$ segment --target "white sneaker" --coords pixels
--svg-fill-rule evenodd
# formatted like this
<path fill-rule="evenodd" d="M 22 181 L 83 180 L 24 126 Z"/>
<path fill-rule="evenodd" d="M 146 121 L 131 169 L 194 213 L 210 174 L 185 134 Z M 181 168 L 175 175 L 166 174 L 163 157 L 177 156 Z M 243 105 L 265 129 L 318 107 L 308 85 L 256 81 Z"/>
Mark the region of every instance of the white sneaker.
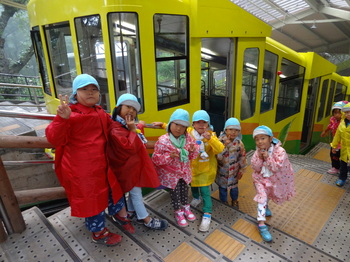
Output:
<path fill-rule="evenodd" d="M 191 206 L 196 207 L 201 203 L 201 198 L 198 199 L 194 198 L 193 199 L 190 204 Z"/>
<path fill-rule="evenodd" d="M 209 215 L 205 214 L 202 219 L 201 223 L 199 227 L 199 231 L 203 232 L 207 232 L 209 229 L 211 221 L 211 215 Z"/>

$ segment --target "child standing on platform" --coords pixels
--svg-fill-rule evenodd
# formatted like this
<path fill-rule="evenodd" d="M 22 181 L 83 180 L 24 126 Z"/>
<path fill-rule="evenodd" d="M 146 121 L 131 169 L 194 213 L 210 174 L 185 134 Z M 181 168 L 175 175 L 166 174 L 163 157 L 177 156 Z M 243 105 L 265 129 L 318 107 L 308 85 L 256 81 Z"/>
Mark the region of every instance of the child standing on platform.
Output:
<path fill-rule="evenodd" d="M 350 103 L 347 104 L 342 107 L 342 112 L 344 112 L 345 116 L 344 120 L 341 121 L 331 144 L 332 149 L 332 153 L 335 154 L 339 144 L 341 144 L 340 163 L 340 168 L 339 177 L 335 184 L 341 188 L 345 183 L 348 175 L 347 175 L 350 170 L 350 114 Z"/>
<path fill-rule="evenodd" d="M 199 227 L 199 231 L 205 232 L 209 230 L 211 219 L 212 207 L 212 203 L 210 191 L 210 185 L 214 182 L 216 174 L 217 166 L 216 154 L 220 153 L 224 148 L 223 144 L 217 139 L 215 132 L 212 131 L 210 127 L 210 118 L 207 112 L 203 110 L 199 110 L 194 113 L 192 118 L 193 126 L 188 128 L 187 131 L 196 141 L 199 146 L 199 153 L 198 157 L 191 161 L 192 177 L 191 187 L 193 199 L 191 203 L 192 206 L 196 206 L 201 202 L 200 195 L 203 200 L 203 212 L 204 214 L 201 223 Z"/>
<path fill-rule="evenodd" d="M 258 203 L 258 214 L 257 218 L 259 231 L 263 239 L 268 242 L 272 241 L 272 237 L 266 225 L 265 226 L 266 217 L 272 215 L 271 211 L 268 207 L 268 201 L 271 200 L 277 204 L 282 204 L 284 201 L 289 200 L 295 195 L 294 182 L 294 173 L 286 152 L 281 146 L 281 142 L 277 139 L 273 137 L 273 134 L 270 128 L 266 126 L 259 126 L 253 131 L 253 135 L 256 145 L 256 150 L 251 160 L 251 166 L 254 171 L 252 175 L 255 188 L 257 193 L 253 199 Z"/>
<path fill-rule="evenodd" d="M 169 189 L 171 200 L 175 213 L 175 218 L 179 226 L 184 227 L 188 225 L 185 216 L 189 221 L 193 221 L 196 219 L 195 215 L 191 212 L 189 203 L 188 202 L 188 186 L 192 179 L 190 164 L 190 161 L 197 157 L 199 148 L 194 139 L 186 132 L 186 128 L 190 125 L 189 120 L 189 114 L 186 110 L 178 109 L 171 115 L 167 129 L 168 133 L 161 136 L 156 143 L 152 157 L 153 162 L 155 165 L 161 184 Z"/>
<path fill-rule="evenodd" d="M 107 160 L 106 155 L 107 133 L 108 128 L 112 121 L 109 115 L 97 104 L 100 98 L 100 88 L 95 78 L 87 74 L 81 74 L 76 77 L 73 82 L 73 91 L 68 103 L 68 98 L 66 95 L 65 102 L 59 94 L 60 104 L 57 110 L 57 114 L 53 121 L 46 129 L 46 136 L 48 141 L 56 147 L 55 164 L 55 171 L 61 184 L 65 189 L 71 208 L 71 216 L 84 217 L 86 226 L 92 233 L 93 242 L 103 244 L 109 246 L 115 245 L 121 241 L 121 236 L 110 232 L 105 226 L 105 209 L 108 205 L 108 213 L 113 216 L 123 209 L 125 215 L 124 201 L 119 183 L 114 175 L 108 171 Z M 130 230 L 134 230 L 130 223 L 124 225 Z"/>
<path fill-rule="evenodd" d="M 222 135 L 220 135 L 219 140 L 225 145 L 225 149 L 221 153 L 217 155 L 218 164 L 218 168 L 216 178 L 216 182 L 219 187 L 219 197 L 222 202 L 227 204 L 228 197 L 227 195 L 229 190 L 230 196 L 232 201 L 231 204 L 234 208 L 238 208 L 238 198 L 239 194 L 238 185 L 238 181 L 241 179 L 247 165 L 246 157 L 246 153 L 243 142 L 241 141 L 240 136 L 241 129 L 240 122 L 235 118 L 229 118 L 226 122 L 224 127 L 224 131 Z"/>
<path fill-rule="evenodd" d="M 131 94 L 124 94 L 119 97 L 111 119 L 115 120 L 109 129 L 109 145 L 107 150 L 110 166 L 117 178 L 121 186 L 124 193 L 130 192 L 127 201 L 127 209 L 131 218 L 136 214 L 138 220 L 143 222 L 145 226 L 154 229 L 158 229 L 162 230 L 168 228 L 168 223 L 166 220 L 150 217 L 143 202 L 142 187 L 156 188 L 160 185 L 157 173 L 151 159 L 146 150 L 147 140 L 143 134 L 143 123 L 135 124 L 136 117 L 141 108 L 141 106 L 135 96 Z M 112 218 L 117 223 L 126 219 L 117 215 Z"/>
<path fill-rule="evenodd" d="M 321 133 L 321 137 L 325 137 L 328 133 L 330 130 L 333 138 L 340 123 L 342 116 L 341 110 L 343 106 L 348 102 L 346 101 L 339 101 L 334 104 L 332 108 L 332 117 L 330 118 L 330 122 L 326 129 Z M 340 165 L 340 143 L 337 149 L 334 154 L 332 148 L 330 150 L 330 155 L 332 168 L 327 171 L 328 174 L 335 174 L 339 173 Z"/>

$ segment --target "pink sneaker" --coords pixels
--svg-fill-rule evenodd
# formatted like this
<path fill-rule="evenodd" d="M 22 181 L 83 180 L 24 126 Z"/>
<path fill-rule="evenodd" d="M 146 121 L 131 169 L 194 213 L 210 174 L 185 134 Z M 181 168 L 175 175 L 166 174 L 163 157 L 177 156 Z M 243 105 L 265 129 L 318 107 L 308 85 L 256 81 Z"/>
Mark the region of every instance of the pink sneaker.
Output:
<path fill-rule="evenodd" d="M 335 174 L 339 173 L 339 169 L 337 169 L 333 167 L 326 172 L 329 174 Z"/>
<path fill-rule="evenodd" d="M 177 222 L 180 227 L 184 227 L 188 226 L 188 224 L 184 216 L 184 212 L 181 210 L 177 210 L 179 211 L 175 211 L 175 218 Z"/>
<path fill-rule="evenodd" d="M 188 219 L 186 220 L 193 221 L 197 218 L 196 217 L 192 212 L 190 209 L 190 205 L 189 204 L 184 206 L 183 205 L 182 212 L 183 210 L 185 217 Z"/>

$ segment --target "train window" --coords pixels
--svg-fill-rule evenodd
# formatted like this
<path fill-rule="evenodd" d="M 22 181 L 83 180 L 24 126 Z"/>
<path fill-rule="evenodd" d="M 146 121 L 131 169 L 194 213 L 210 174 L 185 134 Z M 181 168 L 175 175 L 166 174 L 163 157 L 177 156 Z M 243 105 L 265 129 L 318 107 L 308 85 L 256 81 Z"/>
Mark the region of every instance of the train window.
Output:
<path fill-rule="evenodd" d="M 256 98 L 257 80 L 258 68 L 259 48 L 246 48 L 244 55 L 243 72 L 242 85 L 241 108 L 241 118 L 242 120 L 250 117 L 254 115 L 255 111 Z"/>
<path fill-rule="evenodd" d="M 276 116 L 276 123 L 297 113 L 300 112 L 301 97 L 304 78 L 305 68 L 293 62 L 283 58 L 281 66 L 281 73 L 279 76 L 279 85 L 277 105 Z"/>
<path fill-rule="evenodd" d="M 325 106 L 327 91 L 328 91 L 329 79 L 325 79 L 322 85 L 322 87 L 320 101 L 320 103 L 318 111 L 318 116 L 317 121 L 321 121 L 323 118 Z"/>
<path fill-rule="evenodd" d="M 334 100 L 335 102 L 340 101 L 341 101 L 345 100 L 346 90 L 346 86 L 340 83 L 337 83 L 336 88 Z"/>
<path fill-rule="evenodd" d="M 157 80 L 157 86 L 158 108 L 159 110 L 187 103 L 189 102 L 189 98 L 188 49 L 188 16 L 174 15 L 156 14 L 154 17 L 154 28 Z"/>
<path fill-rule="evenodd" d="M 80 17 L 75 19 L 75 24 L 77 35 L 77 39 L 80 61 L 81 69 L 82 73 L 90 74 L 95 77 L 100 86 L 100 90 L 101 98 L 100 104 L 106 111 L 110 111 L 108 92 L 105 57 L 104 46 L 102 38 L 102 34 L 100 16 L 98 15 L 91 15 L 93 16 Z"/>
<path fill-rule="evenodd" d="M 261 105 L 260 112 L 262 113 L 270 110 L 273 108 L 275 84 L 276 82 L 276 76 L 278 60 L 278 56 L 275 54 L 268 51 L 265 51 L 264 69 L 263 74 L 262 88 L 261 101 Z"/>
<path fill-rule="evenodd" d="M 330 114 L 331 108 L 334 102 L 333 98 L 335 89 L 335 82 L 336 81 L 332 80 L 331 81 L 329 92 L 327 105 L 326 112 L 325 118 L 326 117 L 330 116 Z"/>
<path fill-rule="evenodd" d="M 135 13 L 120 12 L 116 13 L 110 13 L 108 16 L 110 36 L 110 44 L 112 52 L 113 70 L 114 68 L 114 84 L 116 88 L 116 95 L 120 96 L 121 94 L 128 93 L 132 93 L 138 98 L 141 105 L 141 113 L 144 109 L 142 79 L 140 61 L 141 61 L 140 56 L 138 28 L 138 15 Z"/>
<path fill-rule="evenodd" d="M 49 95 L 53 94 L 51 92 L 48 74 L 44 56 L 42 40 L 41 40 L 39 28 L 38 27 L 34 27 L 31 32 L 31 37 L 37 54 L 39 70 L 43 84 L 44 88 L 44 92 Z"/>
<path fill-rule="evenodd" d="M 75 65 L 73 49 L 71 34 L 69 24 L 69 22 L 62 22 L 62 23 L 47 25 L 45 27 L 46 40 L 48 47 L 52 73 L 53 77 L 56 95 L 60 94 L 69 96 L 71 93 L 72 82 L 76 75 L 76 65 Z"/>

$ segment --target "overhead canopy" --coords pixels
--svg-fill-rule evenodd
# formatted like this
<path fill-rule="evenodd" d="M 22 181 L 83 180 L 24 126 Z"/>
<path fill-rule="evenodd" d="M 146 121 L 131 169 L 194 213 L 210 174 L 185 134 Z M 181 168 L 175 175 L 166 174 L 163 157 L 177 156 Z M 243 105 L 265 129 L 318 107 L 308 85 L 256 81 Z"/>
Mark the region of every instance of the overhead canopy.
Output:
<path fill-rule="evenodd" d="M 272 38 L 296 51 L 301 52 L 313 51 L 328 59 L 332 62 L 338 65 L 338 72 L 344 75 L 350 75 L 350 0 L 230 0 L 267 23 L 273 27 Z"/>

